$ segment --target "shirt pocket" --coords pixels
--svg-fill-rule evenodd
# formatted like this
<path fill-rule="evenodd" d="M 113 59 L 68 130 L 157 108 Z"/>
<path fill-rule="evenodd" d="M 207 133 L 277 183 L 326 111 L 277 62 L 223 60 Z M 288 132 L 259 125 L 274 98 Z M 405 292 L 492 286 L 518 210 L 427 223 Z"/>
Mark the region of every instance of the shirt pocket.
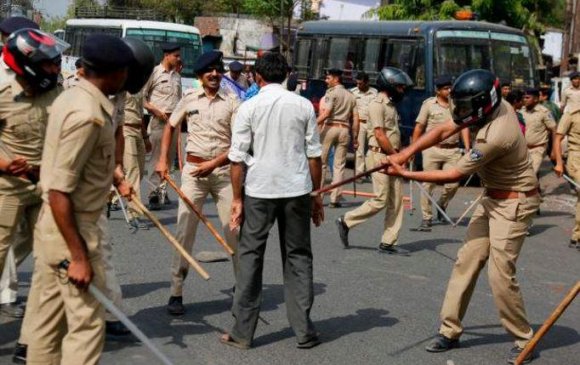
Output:
<path fill-rule="evenodd" d="M 43 140 L 46 128 L 46 120 L 47 118 L 46 113 L 38 110 L 31 110 L 27 112 L 16 113 L 6 119 L 6 125 L 9 132 L 12 133 L 15 138 L 23 142 L 31 142 L 35 140 Z"/>

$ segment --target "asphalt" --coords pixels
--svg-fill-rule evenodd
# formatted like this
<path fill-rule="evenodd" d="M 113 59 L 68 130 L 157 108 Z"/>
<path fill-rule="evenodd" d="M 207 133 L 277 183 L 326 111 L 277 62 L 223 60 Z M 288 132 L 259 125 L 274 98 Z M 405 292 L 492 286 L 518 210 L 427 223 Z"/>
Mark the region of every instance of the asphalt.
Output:
<path fill-rule="evenodd" d="M 326 219 L 322 227 L 313 229 L 315 303 L 312 309 L 312 317 L 324 343 L 310 350 L 299 350 L 286 316 L 277 228 L 272 229 L 266 254 L 262 311 L 252 350 L 238 350 L 218 343 L 219 335 L 231 327 L 232 267 L 230 262 L 203 263 L 212 278 L 206 282 L 191 271 L 186 281 L 184 297 L 187 312 L 183 317 L 175 318 L 168 315 L 165 308 L 169 295 L 169 268 L 173 251 L 156 228 L 131 232 L 125 224 L 121 212 L 113 212 L 110 223 L 114 239 L 115 263 L 124 294 L 124 310 L 141 330 L 176 364 L 334 364 L 453 365 L 504 364 L 512 341 L 501 326 L 487 280 L 486 267 L 482 271 L 464 321 L 465 330 L 459 349 L 439 354 L 427 353 L 424 348 L 437 332 L 439 312 L 452 266 L 466 230 L 467 218 L 457 226 L 435 225 L 431 233 L 412 232 L 408 229 L 420 224 L 418 192 L 414 189 L 414 212 L 406 208 L 399 244 L 406 254 L 390 255 L 377 252 L 384 212 L 350 231 L 351 249 L 344 249 L 340 244 L 334 220 L 363 202 L 362 198 L 346 197 L 344 208 L 325 210 Z M 575 199 L 566 182 L 548 173 L 547 168 L 541 181 L 545 196 L 540 216 L 536 217 L 517 264 L 518 275 L 529 319 L 537 330 L 580 277 L 580 251 L 567 247 L 572 227 Z M 580 365 L 580 302 L 577 298 L 538 344 L 538 357 L 533 364 Z M 108 339 L 101 364 L 160 364 L 142 344 L 130 339 Z M 20 321 L 0 317 L 0 364 L 10 364 L 13 347 L 18 336 Z M 448 209 L 450 216 L 456 220 L 482 190 L 476 187 L 467 187 L 460 190 Z M 207 229 L 200 225 L 194 252 L 221 250 Z M 174 232 L 176 222 L 176 194 L 171 194 L 175 204 L 155 214 Z M 26 296 L 30 283 L 32 262 L 29 258 L 20 268 L 21 296 Z M 216 206 L 209 199 L 203 210 L 217 226 Z M 357 186 L 359 191 L 372 191 L 370 183 Z M 405 184 L 405 193 L 409 196 L 409 185 Z"/>

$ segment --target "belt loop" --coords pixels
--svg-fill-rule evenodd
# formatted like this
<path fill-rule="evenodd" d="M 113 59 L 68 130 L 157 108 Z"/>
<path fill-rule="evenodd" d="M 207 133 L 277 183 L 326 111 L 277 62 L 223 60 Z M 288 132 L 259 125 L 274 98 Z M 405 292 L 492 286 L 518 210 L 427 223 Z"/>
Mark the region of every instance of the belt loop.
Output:
<path fill-rule="evenodd" d="M 518 196 L 519 203 L 525 203 L 527 199 L 526 193 L 524 192 L 520 192 L 519 191 Z"/>

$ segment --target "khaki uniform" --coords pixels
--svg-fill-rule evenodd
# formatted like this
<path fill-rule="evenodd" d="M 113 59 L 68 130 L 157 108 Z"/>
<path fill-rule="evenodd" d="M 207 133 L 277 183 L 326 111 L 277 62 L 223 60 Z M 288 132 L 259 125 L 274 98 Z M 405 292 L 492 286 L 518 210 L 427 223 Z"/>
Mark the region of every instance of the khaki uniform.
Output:
<path fill-rule="evenodd" d="M 124 106 L 124 119 L 123 132 L 125 144 L 124 149 L 123 166 L 125 170 L 127 181 L 132 185 L 135 192 L 135 196 L 141 200 L 141 195 L 140 188 L 145 169 L 145 142 L 142 134 L 143 112 L 143 94 L 140 92 L 136 94 L 131 94 L 127 93 Z M 143 214 L 135 205 L 133 202 L 129 202 L 129 212 L 133 217 L 137 217 Z"/>
<path fill-rule="evenodd" d="M 154 69 L 150 78 L 142 90 L 144 99 L 158 108 L 169 116 L 174 110 L 182 95 L 182 91 L 181 78 L 180 74 L 174 71 L 166 71 L 162 64 L 158 64 Z M 155 186 L 161 186 L 161 180 L 159 176 L 155 171 L 155 166 L 159 160 L 163 130 L 165 126 L 165 122 L 153 116 L 152 117 L 148 127 L 148 133 L 152 147 L 150 160 L 151 168 L 149 179 Z M 172 139 L 172 143 L 170 149 L 170 157 L 169 162 L 172 163 L 175 158 L 177 145 L 177 134 L 180 131 L 176 131 Z M 165 182 L 162 187 L 164 190 Z"/>
<path fill-rule="evenodd" d="M 562 91 L 561 100 L 561 104 L 565 111 L 572 111 L 577 110 L 580 106 L 580 88 L 576 88 L 571 85 Z"/>
<path fill-rule="evenodd" d="M 487 262 L 489 282 L 502 325 L 516 340 L 516 345 L 522 348 L 531 340 L 533 332 L 526 317 L 523 300 L 516 276 L 516 262 L 523 244 L 530 223 L 540 203 L 540 199 L 537 193 L 538 182 L 528 157 L 526 142 L 519 128 L 517 117 L 507 102 L 503 101 L 492 117 L 491 121 L 477 132 L 471 153 L 462 157 L 456 168 L 464 175 L 469 175 L 477 171 L 487 191 L 474 213 L 468 227 L 465 242 L 459 251 L 451 276 L 442 308 L 440 333 L 446 337 L 454 339 L 459 337 L 463 331 L 462 320 L 465 314 L 480 272 Z M 491 197 L 490 189 L 515 192 L 519 192 L 519 197 L 511 199 L 495 199 Z"/>
<path fill-rule="evenodd" d="M 63 81 L 63 85 L 62 85 L 64 89 L 68 89 L 77 85 L 80 81 L 80 79 L 76 73 L 72 75 L 70 75 Z"/>
<path fill-rule="evenodd" d="M 331 147 L 335 147 L 333 174 L 333 182 L 337 182 L 343 179 L 344 170 L 346 162 L 346 157 L 350 140 L 351 119 L 356 103 L 354 96 L 340 84 L 327 90 L 324 99 L 325 108 L 330 110 L 330 115 L 326 121 L 321 133 L 322 149 L 322 173 L 323 179 L 326 174 L 329 151 Z M 338 202 L 343 188 L 339 187 L 331 191 L 330 200 L 333 203 Z"/>
<path fill-rule="evenodd" d="M 245 90 L 249 87 L 249 83 L 247 78 L 242 72 L 239 76 L 237 80 L 234 80 L 229 71 L 224 75 L 226 76 L 237 84 L 243 89 Z"/>
<path fill-rule="evenodd" d="M 2 79 L 0 86 L 0 156 L 5 159 L 11 160 L 16 156 L 24 157 L 33 168 L 39 169 L 40 165 L 48 116 L 51 105 L 62 89 L 58 88 L 41 95 L 33 97 L 24 96 L 22 88 L 13 75 L 6 73 Z M 37 218 L 41 203 L 40 192 L 35 181 L 30 181 L 30 176 L 24 176 L 18 177 L 0 174 L 0 230 L 0 274 L 4 268 L 4 264 L 9 248 L 14 242 L 19 243 L 15 250 L 22 260 L 32 251 L 32 234 Z M 28 221 L 21 226 L 24 230 L 19 232 L 19 239 L 15 241 L 18 226 L 24 220 Z"/>
<path fill-rule="evenodd" d="M 524 107 L 520 111 L 526 123 L 526 129 L 525 138 L 528 146 L 533 168 L 537 175 L 546 152 L 548 141 L 551 136 L 551 132 L 550 129 L 555 129 L 556 125 L 551 112 L 545 107 L 539 104 L 530 110 Z"/>
<path fill-rule="evenodd" d="M 65 273 L 54 269 L 65 259 L 71 259 L 68 247 L 55 222 L 48 201 L 48 192 L 52 190 L 68 193 L 74 208 L 74 217 L 79 231 L 86 243 L 88 256 L 94 273 L 93 284 L 104 291 L 105 278 L 101 247 L 102 233 L 98 223 L 103 211 L 113 178 L 115 141 L 112 118 L 113 104 L 92 84 L 82 79 L 75 89 L 66 91 L 55 101 L 48 128 L 43 156 L 40 184 L 43 192 L 43 205 L 35 231 L 35 248 L 36 262 L 29 299 L 37 310 L 33 312 L 26 311 L 25 321 L 29 324 L 27 364 L 98 364 L 104 341 L 104 308 L 89 292 L 79 290 L 60 277 Z"/>
<path fill-rule="evenodd" d="M 432 147 L 422 152 L 423 162 L 423 171 L 446 170 L 454 168 L 461 157 L 461 152 L 459 148 L 459 135 L 456 134 L 443 141 L 438 145 Z M 439 103 L 436 97 L 431 97 L 424 101 L 415 123 L 425 126 L 425 133 L 440 125 L 447 122 L 452 118 L 449 106 L 444 106 Z M 445 209 L 458 190 L 459 182 L 445 184 L 441 196 L 439 197 L 438 204 L 442 209 Z M 432 220 L 433 216 L 431 201 L 423 194 L 421 196 L 421 207 L 423 220 Z M 427 191 L 431 196 L 436 185 L 435 183 L 422 183 Z"/>
<path fill-rule="evenodd" d="M 387 175 L 380 172 L 376 172 L 371 175 L 373 186 L 373 191 L 376 197 L 368 200 L 358 208 L 346 213 L 344 219 L 345 224 L 350 228 L 362 223 L 385 208 L 384 229 L 381 242 L 387 244 L 396 244 L 403 221 L 403 191 L 402 178 Z M 369 126 L 373 133 L 369 141 L 369 150 L 367 154 L 367 165 L 371 168 L 381 164 L 381 160 L 387 156 L 381 149 L 378 142 L 374 136 L 374 130 L 381 127 L 392 146 L 398 150 L 401 146 L 399 123 L 399 116 L 394 104 L 383 94 L 379 94 L 369 106 Z"/>
<path fill-rule="evenodd" d="M 572 112 L 565 112 L 561 119 L 560 123 L 558 124 L 557 133 L 568 138 L 568 157 L 566 163 L 566 169 L 571 178 L 576 182 L 580 182 L 580 108 L 579 108 Z M 571 239 L 576 241 L 580 240 L 580 191 L 576 190 L 577 199 L 576 208 L 575 225 L 573 230 Z"/>
<path fill-rule="evenodd" d="M 227 94 L 222 88 L 213 99 L 208 98 L 203 88 L 188 91 L 177 106 L 169 122 L 172 126 L 179 128 L 181 122 L 186 121 L 188 129 L 186 151 L 189 159 L 193 158 L 206 161 L 211 160 L 228 151 L 231 143 L 232 124 L 239 104 L 235 96 Z M 181 190 L 194 204 L 201 213 L 208 193 L 216 202 L 219 218 L 224 232 L 226 243 L 235 250 L 237 246 L 237 236 L 235 231 L 230 230 L 229 225 L 231 213 L 231 204 L 233 196 L 229 165 L 218 167 L 209 175 L 205 177 L 194 177 L 190 174 L 195 171 L 197 163 L 187 162 L 184 166 L 181 177 Z M 199 219 L 182 200 L 179 200 L 176 238 L 188 252 L 191 252 L 195 239 Z M 182 296 L 183 284 L 189 269 L 189 264 L 176 251 L 172 265 L 172 279 L 171 296 Z"/>
<path fill-rule="evenodd" d="M 377 95 L 377 90 L 373 88 L 369 88 L 366 92 L 363 92 L 357 87 L 350 90 L 355 97 L 356 103 L 355 113 L 359 116 L 359 121 L 358 147 L 355 153 L 355 174 L 359 174 L 365 171 L 365 153 L 369 136 L 368 123 L 369 119 L 368 108 L 371 101 L 375 99 Z"/>

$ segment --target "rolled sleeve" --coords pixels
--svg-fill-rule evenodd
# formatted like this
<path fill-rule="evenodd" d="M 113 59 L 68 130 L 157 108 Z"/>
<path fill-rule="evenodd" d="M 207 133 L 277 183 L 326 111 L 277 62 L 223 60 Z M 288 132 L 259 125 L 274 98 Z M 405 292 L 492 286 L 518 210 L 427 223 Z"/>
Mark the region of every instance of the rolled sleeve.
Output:
<path fill-rule="evenodd" d="M 70 193 L 76 189 L 82 171 L 93 150 L 98 138 L 98 132 L 99 126 L 90 120 L 79 121 L 79 120 L 64 121 L 64 126 L 54 156 L 54 163 L 51 169 L 47 182 L 42 184 L 43 188 L 47 191 L 54 190 L 66 193 Z"/>
<path fill-rule="evenodd" d="M 173 127 L 177 127 L 183 120 L 185 116 L 187 103 L 187 97 L 183 97 L 177 104 L 174 110 L 169 119 L 169 124 Z"/>
<path fill-rule="evenodd" d="M 571 128 L 571 121 L 572 119 L 569 113 L 565 113 L 557 127 L 557 134 L 566 135 L 567 135 Z"/>
<path fill-rule="evenodd" d="M 429 107 L 427 104 L 423 104 L 420 110 L 419 114 L 416 119 L 416 123 L 422 125 L 426 125 L 428 120 L 429 111 Z"/>
<path fill-rule="evenodd" d="M 371 130 L 373 130 L 377 128 L 384 128 L 385 126 L 384 118 L 383 109 L 382 105 L 379 103 L 372 103 L 369 107 L 369 120 L 368 122 L 371 128 Z"/>
<path fill-rule="evenodd" d="M 247 109 L 243 106 L 239 108 L 235 118 L 232 133 L 232 140 L 230 149 L 228 155 L 229 160 L 236 163 L 243 162 L 248 166 L 252 164 L 253 162 L 252 156 L 248 154 L 249 148 L 250 150 L 252 140 L 251 125 Z"/>
<path fill-rule="evenodd" d="M 487 143 L 476 143 L 474 147 L 471 150 L 469 154 L 463 156 L 457 163 L 456 168 L 464 175 L 470 175 L 478 170 L 483 166 L 491 162 L 504 153 L 503 149 L 493 144 Z"/>
<path fill-rule="evenodd" d="M 309 104 L 309 118 L 306 129 L 305 138 L 306 154 L 308 158 L 316 158 L 322 156 L 322 149 L 320 141 L 320 137 L 317 126 L 315 113 L 313 107 Z"/>
<path fill-rule="evenodd" d="M 555 129 L 556 127 L 556 123 L 551 113 L 552 112 L 547 111 L 545 114 L 544 119 L 543 118 L 545 126 L 549 129 Z"/>

